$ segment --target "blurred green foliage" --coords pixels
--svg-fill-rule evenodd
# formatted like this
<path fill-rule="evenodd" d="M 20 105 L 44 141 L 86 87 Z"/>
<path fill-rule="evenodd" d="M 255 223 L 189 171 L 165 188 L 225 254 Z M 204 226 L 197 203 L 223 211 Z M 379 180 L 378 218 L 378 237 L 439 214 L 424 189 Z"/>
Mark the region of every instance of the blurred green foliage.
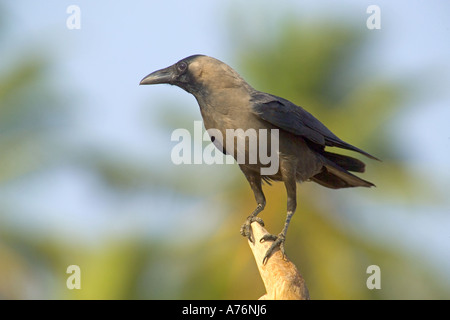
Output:
<path fill-rule="evenodd" d="M 398 112 L 409 89 L 405 84 L 371 77 L 370 63 L 361 63 L 360 54 L 367 44 L 364 36 L 349 25 L 320 23 L 304 26 L 291 20 L 268 37 L 252 36 L 253 42 L 242 45 L 248 35 L 235 33 L 237 68 L 255 88 L 282 96 L 308 109 L 342 138 L 383 159 L 383 163 L 367 160 L 368 170 L 363 177 L 378 184 L 378 189 L 333 191 L 308 183 L 301 185 L 298 192 L 299 205 L 287 236 L 287 253 L 303 274 L 313 299 L 383 299 L 444 298 L 449 296 L 450 289 L 440 282 L 426 263 L 418 261 L 395 246 L 387 247 L 368 235 L 354 230 L 348 219 L 366 208 L 363 204 L 353 205 L 356 198 L 380 201 L 388 197 L 410 201 L 411 194 L 416 194 L 418 185 L 404 168 L 386 130 L 388 119 Z M 254 299 L 264 294 L 264 288 L 246 241 L 238 233 L 240 225 L 255 206 L 252 192 L 236 166 L 231 169 L 220 167 L 213 169 L 227 171 L 227 178 L 219 182 L 201 172 L 209 170 L 203 166 L 147 168 L 119 154 L 101 154 L 85 149 L 82 157 L 68 161 L 80 161 L 83 169 L 102 180 L 100 187 L 115 193 L 169 193 L 197 199 L 206 193 L 205 198 L 197 208 L 198 215 L 183 211 L 176 214 L 192 214 L 192 219 L 199 219 L 186 228 L 207 224 L 209 229 L 186 239 L 182 230 L 168 229 L 160 235 L 144 237 L 132 233 L 117 238 L 113 233 L 90 242 L 77 242 L 59 235 L 36 236 L 33 232 L 24 231 L 2 220 L 2 212 L 11 211 L 20 216 L 20 210 L 0 204 L 0 298 L 13 299 L 41 298 L 72 299 Z M 52 63 L 44 57 L 34 57 L 25 54 L 16 59 L 0 78 L 0 187 L 40 172 L 55 163 L 45 154 L 58 154 L 52 147 L 51 137 L 59 133 L 61 123 L 68 120 L 67 110 L 61 107 L 61 90 L 51 82 L 46 71 Z M 272 233 L 281 229 L 285 216 L 285 192 L 281 183 L 265 189 L 268 204 L 261 216 Z M 69 291 L 66 287 L 66 267 L 75 262 L 82 268 L 82 289 Z M 368 290 L 366 286 L 366 268 L 372 264 L 380 265 L 382 274 L 382 290 Z"/>
<path fill-rule="evenodd" d="M 332 25 L 320 22 L 312 26 L 291 21 L 287 22 L 274 36 L 258 37 L 240 33 L 234 35 L 239 39 L 252 39 L 237 55 L 239 69 L 247 76 L 247 80 L 257 89 L 284 97 L 304 107 L 315 115 L 342 138 L 384 159 L 382 163 L 366 160 L 367 171 L 363 176 L 379 186 L 375 189 L 330 190 L 306 182 L 298 188 L 298 207 L 287 237 L 287 253 L 303 273 L 313 299 L 411 299 L 448 297 L 449 288 L 442 284 L 428 264 L 398 249 L 395 243 L 388 248 L 363 231 L 354 230 L 355 224 L 348 220 L 367 209 L 358 199 L 369 201 L 392 201 L 425 203 L 436 200 L 431 192 L 422 192 L 423 187 L 402 164 L 402 156 L 395 148 L 388 129 L 389 120 L 402 111 L 406 97 L 414 90 L 410 83 L 399 83 L 386 79 L 374 78 L 370 64 L 360 58 L 367 44 L 363 34 L 350 24 Z M 283 186 L 265 187 L 268 205 L 261 215 L 272 234 L 281 230 L 285 215 L 285 191 Z M 235 184 L 223 199 L 233 199 L 233 206 L 230 210 L 230 229 L 243 218 L 242 212 L 251 212 L 254 207 L 254 201 L 250 189 L 242 179 L 240 184 Z M 254 269 L 247 267 L 253 260 L 246 250 L 246 243 L 241 242 L 232 260 L 246 266 L 235 275 L 241 284 L 248 282 L 248 288 L 257 288 L 259 278 Z M 366 268 L 373 264 L 380 266 L 382 274 L 382 290 L 368 290 L 366 286 Z M 250 298 L 245 290 L 236 290 L 223 297 Z M 217 278 L 223 271 L 218 269 Z M 224 206 L 230 201 L 224 200 Z"/>

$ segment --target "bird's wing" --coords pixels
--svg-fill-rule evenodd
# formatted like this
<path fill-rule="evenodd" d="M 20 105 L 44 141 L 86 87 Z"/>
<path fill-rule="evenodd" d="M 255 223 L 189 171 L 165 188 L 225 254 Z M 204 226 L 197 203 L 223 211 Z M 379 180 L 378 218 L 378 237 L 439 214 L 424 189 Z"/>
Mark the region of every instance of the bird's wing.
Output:
<path fill-rule="evenodd" d="M 253 112 L 262 119 L 280 128 L 281 129 L 302 137 L 312 142 L 321 146 L 329 146 L 338 147 L 358 152 L 372 159 L 378 159 L 362 150 L 351 145 L 343 141 L 334 134 L 324 125 L 312 115 L 301 107 L 296 105 L 285 99 L 276 96 L 261 92 L 254 92 L 251 99 Z"/>

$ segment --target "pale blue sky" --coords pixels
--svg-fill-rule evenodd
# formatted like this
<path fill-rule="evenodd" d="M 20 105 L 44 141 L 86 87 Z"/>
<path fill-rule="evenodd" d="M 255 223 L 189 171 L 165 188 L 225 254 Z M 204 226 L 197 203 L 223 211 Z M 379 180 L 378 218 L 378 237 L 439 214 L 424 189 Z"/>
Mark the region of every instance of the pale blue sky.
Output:
<path fill-rule="evenodd" d="M 449 168 L 450 148 L 450 21 L 448 17 L 450 1 L 427 2 L 418 0 L 400 1 L 189 1 L 79 1 L 43 0 L 1 2 L 7 10 L 10 29 L 6 41 L 10 49 L 0 63 L 0 71 L 4 66 L 4 61 L 13 60 L 18 51 L 38 46 L 52 57 L 55 67 L 52 75 L 72 96 L 66 97 L 76 105 L 74 116 L 75 125 L 65 138 L 73 144 L 108 150 L 118 148 L 128 155 L 150 163 L 156 159 L 170 159 L 170 135 L 160 131 L 150 132 L 146 119 L 169 101 L 184 107 L 183 112 L 194 120 L 201 120 L 194 98 L 182 91 L 168 86 L 138 87 L 141 78 L 152 71 L 169 65 L 188 55 L 199 53 L 210 55 L 233 65 L 233 54 L 239 49 L 227 29 L 231 10 L 247 17 L 246 29 L 270 33 L 286 12 L 305 20 L 313 20 L 321 16 L 338 20 L 347 17 L 361 22 L 361 28 L 365 28 L 366 8 L 373 3 L 381 7 L 381 30 L 365 31 L 374 38 L 366 56 L 375 76 L 380 75 L 393 79 L 416 78 L 427 79 L 427 97 L 415 106 L 412 100 L 411 114 L 397 118 L 398 126 L 392 129 L 393 139 L 403 151 L 407 165 L 432 178 L 441 189 L 450 189 L 450 172 Z M 45 179 L 39 176 L 4 189 L 0 201 L 22 203 L 23 219 L 11 217 L 11 223 L 21 227 L 30 222 L 46 231 L 63 234 L 78 241 L 81 233 L 85 236 L 99 233 L 158 230 L 169 224 L 170 217 L 147 215 L 149 204 L 168 212 L 179 207 L 155 193 L 126 203 L 98 193 L 97 182 L 85 172 L 69 167 L 57 167 L 45 175 Z M 428 208 L 387 206 L 382 216 L 370 215 L 370 210 L 362 219 L 362 223 L 377 228 L 378 219 L 401 224 L 402 218 L 409 223 L 402 233 L 405 247 L 414 244 L 445 266 L 450 267 L 450 205 L 447 201 L 446 206 Z M 81 8 L 81 30 L 67 30 L 66 25 L 66 8 L 74 3 Z M 387 242 L 398 235 L 398 230 L 394 228 L 380 233 Z M 123 210 L 136 212 L 132 219 L 128 216 L 111 216 L 110 212 L 119 212 Z M 78 227 L 87 218 L 91 219 L 90 228 L 81 231 Z M 409 215 L 408 211 L 417 211 L 417 215 Z M 26 190 L 26 202 L 23 194 L 20 190 Z M 181 219 L 191 220 L 193 215 Z M 416 229 L 421 231 L 418 239 Z"/>

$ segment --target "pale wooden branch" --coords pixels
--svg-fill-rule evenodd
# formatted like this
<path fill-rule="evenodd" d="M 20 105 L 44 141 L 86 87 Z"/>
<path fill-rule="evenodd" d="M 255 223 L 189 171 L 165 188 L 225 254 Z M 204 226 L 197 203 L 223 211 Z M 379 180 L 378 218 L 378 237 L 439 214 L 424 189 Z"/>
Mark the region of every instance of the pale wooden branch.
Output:
<path fill-rule="evenodd" d="M 249 241 L 249 245 L 255 258 L 260 274 L 265 286 L 267 293 L 258 299 L 263 300 L 308 300 L 310 299 L 308 290 L 304 280 L 294 264 L 286 257 L 284 260 L 279 249 L 273 253 L 273 254 L 263 266 L 263 257 L 273 241 L 266 241 L 262 243 L 259 241 L 263 235 L 269 232 L 257 222 L 253 222 L 251 227 L 255 244 Z"/>

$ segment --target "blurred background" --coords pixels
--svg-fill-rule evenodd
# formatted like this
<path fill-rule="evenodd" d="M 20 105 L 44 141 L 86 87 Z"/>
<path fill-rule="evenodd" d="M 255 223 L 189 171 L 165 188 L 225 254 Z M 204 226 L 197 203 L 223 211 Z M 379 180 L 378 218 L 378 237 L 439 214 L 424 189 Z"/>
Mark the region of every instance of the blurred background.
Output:
<path fill-rule="evenodd" d="M 211 55 L 234 67 L 253 87 L 288 99 L 308 109 L 341 138 L 383 159 L 382 163 L 363 158 L 368 167 L 363 177 L 378 186 L 370 189 L 330 190 L 308 182 L 298 188 L 298 207 L 287 236 L 286 252 L 303 274 L 313 299 L 450 299 L 450 169 L 450 89 L 450 2 L 442 0 L 431 4 L 420 1 L 195 1 L 94 1 L 1 1 L 0 13 L 0 299 L 257 299 L 265 290 L 246 240 L 240 236 L 238 229 L 255 206 L 253 195 L 237 165 L 175 165 L 170 161 L 172 131 L 177 128 L 193 129 L 193 122 L 202 119 L 194 97 L 173 86 L 138 87 L 138 82 L 147 74 L 196 53 Z M 281 231 L 285 217 L 286 196 L 282 183 L 264 187 L 268 204 L 261 215 L 272 234 Z M 368 290 L 366 267 L 377 264 L 381 270 L 381 290 Z M 81 290 L 69 290 L 66 286 L 68 265 L 81 267 Z M 380 6 L 381 30 L 369 30 L 366 25 L 369 4 Z M 69 29 L 66 24 L 71 15 L 66 10 L 71 4 L 80 7 L 80 29 Z"/>

